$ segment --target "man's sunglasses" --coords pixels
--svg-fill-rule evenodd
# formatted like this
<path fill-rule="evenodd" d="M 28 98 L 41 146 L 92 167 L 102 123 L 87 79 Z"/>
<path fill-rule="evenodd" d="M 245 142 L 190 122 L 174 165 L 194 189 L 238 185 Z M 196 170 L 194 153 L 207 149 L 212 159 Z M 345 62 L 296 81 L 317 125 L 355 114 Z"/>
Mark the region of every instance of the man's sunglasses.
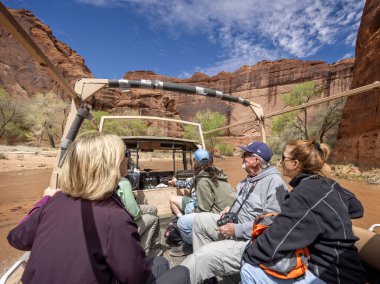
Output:
<path fill-rule="evenodd" d="M 257 155 L 253 153 L 248 152 L 244 152 L 241 154 L 241 158 L 253 157 L 257 157 Z"/>

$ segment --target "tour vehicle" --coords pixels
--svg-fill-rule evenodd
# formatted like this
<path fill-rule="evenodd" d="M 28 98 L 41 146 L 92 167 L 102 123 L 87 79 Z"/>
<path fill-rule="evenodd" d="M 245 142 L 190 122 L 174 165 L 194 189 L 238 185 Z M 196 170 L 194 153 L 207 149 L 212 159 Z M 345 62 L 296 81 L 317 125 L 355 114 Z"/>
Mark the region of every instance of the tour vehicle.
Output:
<path fill-rule="evenodd" d="M 130 116 L 103 116 L 98 127 L 98 131 L 109 132 L 113 129 L 106 126 L 107 122 L 116 120 L 120 121 L 137 119 L 142 120 L 157 121 L 161 123 L 174 123 L 179 129 L 183 129 L 179 124 L 192 125 L 198 129 L 198 135 L 192 139 L 186 139 L 177 134 L 177 137 L 142 135 L 119 135 L 129 151 L 128 155 L 133 163 L 130 170 L 134 172 L 136 168 L 139 176 L 134 192 L 138 203 L 156 206 L 160 217 L 165 218 L 171 215 L 168 199 L 172 195 L 182 195 L 184 190 L 168 186 L 167 181 L 173 177 L 180 179 L 190 178 L 193 174 L 193 166 L 192 155 L 196 149 L 205 147 L 202 128 L 200 124 L 192 122 L 166 118 L 147 116 Z M 378 283 L 379 279 L 380 263 L 378 259 L 380 252 L 380 236 L 374 232 L 376 226 L 380 226 L 380 224 L 376 224 L 368 230 L 362 229 L 354 226 L 354 232 L 360 239 L 357 244 L 364 263 L 369 274 L 369 283 Z M 59 170 L 63 162 L 67 148 L 77 135 L 85 118 L 91 119 L 89 109 L 80 104 L 76 107 L 74 98 L 72 107 L 64 133 L 64 138 L 62 139 L 60 152 L 57 157 L 56 167 L 53 171 L 50 186 L 55 188 L 59 187 Z M 165 86 L 163 82 L 158 81 L 154 82 L 148 80 L 134 81 L 122 80 L 114 81 L 102 79 L 79 79 L 75 88 L 78 92 L 78 98 L 88 98 L 104 87 L 116 87 L 130 88 L 134 86 L 140 87 L 149 87 L 153 85 Z M 26 252 L 4 275 L 0 280 L 0 284 L 7 283 L 19 283 L 30 252 Z M 179 84 L 165 83 L 168 86 L 179 91 L 184 89 L 189 93 L 189 86 L 183 86 Z M 250 105 L 250 101 L 228 96 L 228 100 Z M 209 93 L 217 91 L 205 89 Z M 206 91 L 202 87 L 202 92 Z"/>
<path fill-rule="evenodd" d="M 194 175 L 193 166 L 193 153 L 199 148 L 205 148 L 201 125 L 197 123 L 174 119 L 148 116 L 103 116 L 100 121 L 99 127 L 99 131 L 112 132 L 112 127 L 105 131 L 107 121 L 114 123 L 118 121 L 120 126 L 124 122 L 136 119 L 144 124 L 142 125 L 152 124 L 154 128 L 160 126 L 165 129 L 172 128 L 168 125 L 174 124 L 174 128 L 183 129 L 182 125 L 190 125 L 199 131 L 192 140 L 181 137 L 171 137 L 167 135 L 166 131 L 159 131 L 160 133 L 164 132 L 165 136 L 153 135 L 142 135 L 134 136 L 120 135 L 127 148 L 127 155 L 129 159 L 129 176 L 136 199 L 139 204 L 148 204 L 154 206 L 158 209 L 158 214 L 162 217 L 169 216 L 171 212 L 168 201 L 171 195 L 183 194 L 183 189 L 178 189 L 168 185 L 168 181 L 173 178 L 180 179 L 190 178 Z M 170 131 L 179 136 L 181 132 L 175 131 Z"/>
<path fill-rule="evenodd" d="M 123 90 L 134 88 L 146 88 L 164 90 L 215 98 L 241 104 L 250 108 L 253 112 L 255 118 L 242 123 L 251 122 L 255 119 L 259 122 L 262 138 L 265 142 L 264 113 L 261 106 L 246 99 L 231 96 L 215 90 L 206 88 L 152 80 L 117 80 L 86 78 L 78 80 L 74 90 L 55 66 L 40 49 L 29 35 L 13 17 L 0 1 L 0 24 L 11 33 L 14 39 L 18 41 L 40 66 L 44 67 L 46 71 L 51 77 L 72 99 L 71 108 L 61 142 L 60 151 L 51 179 L 50 186 L 54 188 L 59 187 L 59 173 L 68 147 L 78 134 L 84 119 L 91 119 L 90 109 L 87 104 L 94 94 L 104 88 L 117 88 Z M 201 125 L 190 122 L 185 122 L 178 120 L 170 119 L 173 124 L 192 124 L 199 129 L 199 137 L 190 139 L 177 136 L 172 137 L 168 136 L 158 137 L 154 135 L 120 135 L 130 152 L 130 156 L 134 162 L 139 176 L 138 182 L 134 192 L 138 202 L 158 206 L 160 216 L 163 218 L 170 214 L 169 205 L 167 201 L 169 196 L 173 194 L 182 194 L 182 190 L 167 186 L 167 180 L 172 177 L 185 178 L 192 176 L 192 154 L 196 148 L 205 147 Z M 368 230 L 354 227 L 354 232 L 360 239 L 357 244 L 363 262 L 368 272 L 368 283 L 380 283 L 380 235 L 373 232 L 377 223 Z M 7 283 L 19 283 L 30 253 L 26 252 L 3 276 L 0 280 L 0 284 Z M 380 86 L 380 82 L 375 82 L 370 86 L 366 86 L 337 95 L 324 98 L 299 106 L 287 109 L 286 111 L 291 111 L 335 99 L 340 97 L 358 94 Z M 156 167 L 158 160 L 164 162 L 165 166 Z M 284 113 L 282 112 L 265 115 L 266 118 Z M 151 120 L 166 120 L 162 118 L 150 117 Z M 119 119 L 143 119 L 141 118 L 123 117 Z M 103 120 L 114 119 L 111 117 L 104 117 Z M 103 132 L 101 124 L 98 128 Z"/>

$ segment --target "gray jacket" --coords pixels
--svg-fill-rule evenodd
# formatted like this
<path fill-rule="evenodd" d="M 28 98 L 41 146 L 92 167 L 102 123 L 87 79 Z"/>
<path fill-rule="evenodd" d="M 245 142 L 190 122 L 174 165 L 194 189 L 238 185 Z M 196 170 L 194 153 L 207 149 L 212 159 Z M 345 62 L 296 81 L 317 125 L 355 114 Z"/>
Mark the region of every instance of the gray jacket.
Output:
<path fill-rule="evenodd" d="M 277 169 L 273 166 L 270 166 L 258 175 L 254 177 L 248 177 L 239 183 L 237 187 L 237 197 L 230 211 L 236 213 L 242 203 L 245 199 L 251 187 L 257 182 L 255 187 L 247 199 L 238 213 L 238 223 L 235 227 L 235 235 L 237 239 L 244 239 L 248 240 L 251 239 L 251 234 L 255 217 L 261 214 L 271 212 L 280 213 L 280 205 L 284 199 L 288 191 L 286 185 Z"/>

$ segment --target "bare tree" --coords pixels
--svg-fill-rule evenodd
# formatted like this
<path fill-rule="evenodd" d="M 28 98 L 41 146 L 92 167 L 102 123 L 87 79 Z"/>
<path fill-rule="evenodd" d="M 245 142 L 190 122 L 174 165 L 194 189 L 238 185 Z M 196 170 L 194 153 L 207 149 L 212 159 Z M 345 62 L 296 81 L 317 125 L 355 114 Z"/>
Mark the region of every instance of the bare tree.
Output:
<path fill-rule="evenodd" d="M 5 135 L 14 136 L 18 136 L 22 128 L 22 121 L 24 116 L 25 110 L 24 104 L 20 100 L 16 98 L 11 97 L 3 88 L 0 88 L 0 137 L 4 137 Z"/>
<path fill-rule="evenodd" d="M 61 126 L 66 117 L 65 114 L 65 110 L 68 106 L 68 103 L 64 101 L 57 95 L 51 92 L 45 94 L 41 93 L 36 94 L 31 100 L 28 113 L 27 118 L 31 126 L 31 129 L 35 136 L 39 138 L 39 144 L 41 144 L 41 141 L 44 134 L 46 134 L 50 143 L 51 147 L 55 148 L 54 136 L 58 136 L 60 137 L 63 133 L 56 133 L 63 131 Z"/>

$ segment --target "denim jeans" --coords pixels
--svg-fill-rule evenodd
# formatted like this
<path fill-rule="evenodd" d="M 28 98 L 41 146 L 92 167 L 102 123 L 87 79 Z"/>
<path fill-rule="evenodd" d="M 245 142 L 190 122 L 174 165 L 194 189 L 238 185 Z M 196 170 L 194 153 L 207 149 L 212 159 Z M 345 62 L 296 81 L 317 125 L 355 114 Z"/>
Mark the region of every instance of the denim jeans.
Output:
<path fill-rule="evenodd" d="M 193 223 L 195 219 L 195 217 L 199 214 L 197 213 L 190 213 L 192 214 L 187 214 L 180 217 L 177 222 L 177 226 L 180 232 L 182 239 L 186 242 L 190 244 L 192 244 L 192 235 Z"/>
<path fill-rule="evenodd" d="M 325 282 L 318 278 L 311 272 L 308 269 L 304 277 L 299 278 L 295 279 L 284 280 L 273 277 L 265 273 L 260 267 L 251 265 L 246 263 L 242 266 L 241 273 L 241 283 L 244 284 L 277 284 L 275 283 L 282 284 L 326 284 Z"/>
<path fill-rule="evenodd" d="M 195 207 L 194 204 L 195 206 L 195 201 L 193 200 L 191 201 L 188 203 L 187 203 L 185 208 L 184 211 L 185 214 L 189 214 L 193 213 L 193 211 Z"/>

